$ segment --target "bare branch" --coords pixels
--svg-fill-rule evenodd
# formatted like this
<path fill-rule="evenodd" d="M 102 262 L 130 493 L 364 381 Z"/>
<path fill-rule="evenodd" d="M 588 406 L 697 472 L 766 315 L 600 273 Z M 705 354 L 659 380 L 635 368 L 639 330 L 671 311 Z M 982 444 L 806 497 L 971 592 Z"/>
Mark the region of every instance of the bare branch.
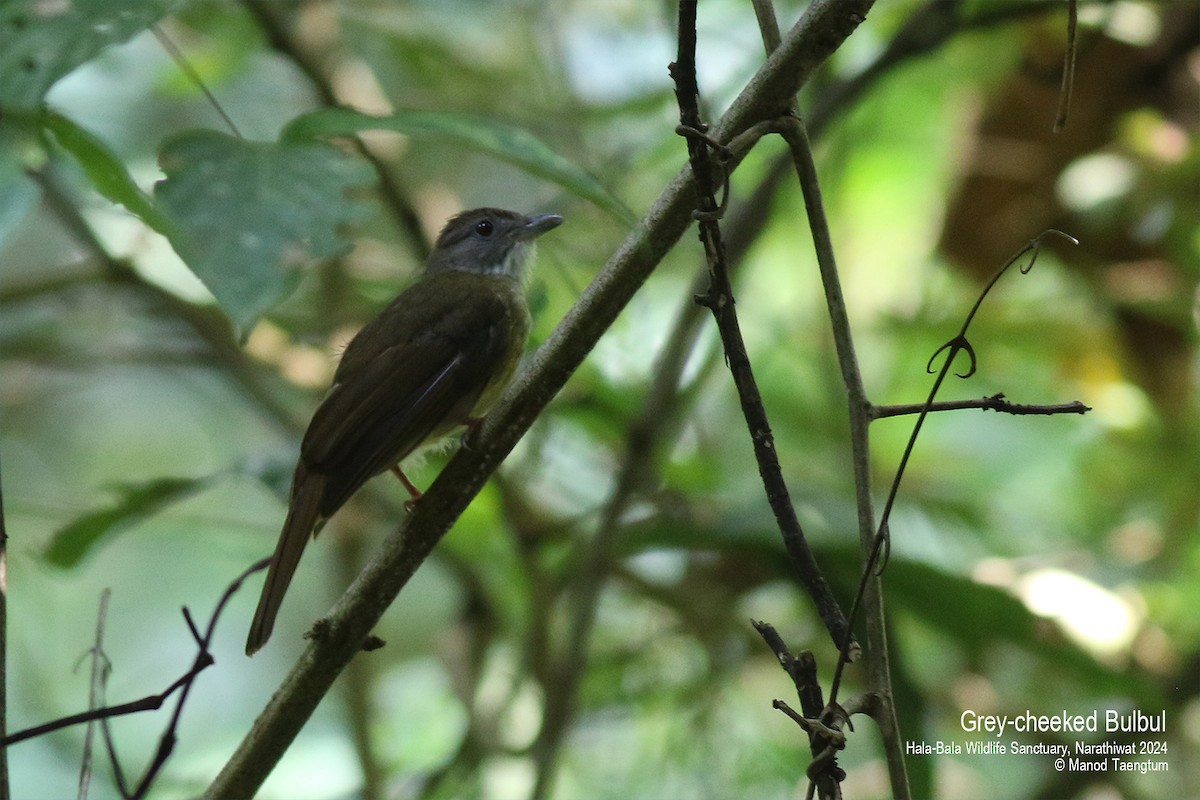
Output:
<path fill-rule="evenodd" d="M 183 609 L 185 619 L 198 647 L 198 651 L 189 670 L 161 693 L 120 705 L 96 708 L 26 729 L 0 739 L 0 748 L 4 748 L 25 740 L 78 724 L 100 721 L 118 788 L 123 796 L 129 798 L 141 798 L 145 796 L 173 751 L 178 723 L 196 677 L 214 662 L 209 648 L 219 619 L 227 603 L 250 575 L 266 568 L 268 560 L 264 559 L 246 570 L 227 586 L 210 617 L 207 627 L 202 633 L 195 628 L 187 608 Z M 107 720 L 116 717 L 160 708 L 177 691 L 179 696 L 152 760 L 137 787 L 130 791 L 118 761 Z M 98 626 L 96 651 L 98 651 L 102 622 Z M 101 689 L 93 695 L 102 698 L 102 680 Z"/>
<path fill-rule="evenodd" d="M 1082 414 L 1089 413 L 1092 409 L 1079 401 L 1055 404 L 1019 404 L 1010 402 L 1002 392 L 997 394 L 977 399 L 879 406 L 873 406 L 870 413 L 872 420 L 905 415 L 918 414 L 924 411 L 931 413 L 945 411 L 976 409 L 1014 415 L 1039 415 Z"/>
<path fill-rule="evenodd" d="M 1076 59 L 1078 11 L 1078 0 L 1067 0 L 1068 11 L 1067 41 L 1064 56 L 1064 61 L 1058 111 L 1052 129 L 1056 133 L 1064 129 L 1067 123 L 1073 89 Z"/>

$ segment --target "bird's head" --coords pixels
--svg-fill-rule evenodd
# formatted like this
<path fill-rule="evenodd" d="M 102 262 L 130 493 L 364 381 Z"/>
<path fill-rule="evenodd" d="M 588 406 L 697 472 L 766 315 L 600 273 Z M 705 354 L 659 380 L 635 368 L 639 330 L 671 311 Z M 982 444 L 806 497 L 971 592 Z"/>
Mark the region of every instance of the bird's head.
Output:
<path fill-rule="evenodd" d="M 427 261 L 426 275 L 449 271 L 460 271 L 493 275 L 502 275 L 522 279 L 535 254 L 535 241 L 537 237 L 562 223 L 563 218 L 556 214 L 541 214 L 525 216 L 512 211 L 494 208 L 480 208 L 463 212 L 450 219 L 443 228 Z"/>

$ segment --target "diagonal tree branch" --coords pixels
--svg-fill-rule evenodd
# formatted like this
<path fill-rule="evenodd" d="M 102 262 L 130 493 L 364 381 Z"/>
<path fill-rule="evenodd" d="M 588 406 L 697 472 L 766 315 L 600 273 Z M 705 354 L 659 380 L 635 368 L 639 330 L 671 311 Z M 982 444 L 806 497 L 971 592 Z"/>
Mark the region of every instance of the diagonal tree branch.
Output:
<path fill-rule="evenodd" d="M 787 551 L 834 642 L 840 644 L 851 636 L 848 624 L 806 540 L 797 517 L 776 451 L 772 431 L 741 332 L 729 273 L 725 242 L 720 223 L 724 211 L 716 196 L 724 183 L 723 195 L 728 195 L 727 161 L 732 154 L 703 134 L 705 125 L 701 119 L 696 71 L 696 0 L 680 0 L 678 59 L 670 68 L 675 83 L 681 122 L 678 130 L 687 140 L 689 159 L 700 192 L 698 208 L 694 215 L 699 221 L 700 235 L 708 260 L 710 285 L 696 300 L 711 311 L 714 316 L 751 438 L 760 476 Z"/>
<path fill-rule="evenodd" d="M 669 183 L 640 224 L 629 235 L 480 428 L 474 448 L 457 452 L 414 510 L 396 530 L 322 622 L 313 639 L 239 747 L 205 794 L 209 798 L 252 797 L 392 600 L 541 411 L 558 392 L 656 266 L 688 227 L 696 198 L 689 171 L 684 169 Z M 745 88 L 712 133 L 725 141 L 757 122 L 774 117 L 787 104 L 814 71 L 864 19 L 869 0 L 814 0 L 783 42 Z"/>

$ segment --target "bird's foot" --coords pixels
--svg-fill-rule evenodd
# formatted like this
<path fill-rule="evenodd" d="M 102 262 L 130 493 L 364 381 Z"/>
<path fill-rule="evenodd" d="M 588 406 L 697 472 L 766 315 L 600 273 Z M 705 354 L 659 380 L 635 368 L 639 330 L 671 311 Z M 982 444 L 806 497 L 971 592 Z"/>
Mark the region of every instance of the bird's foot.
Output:
<path fill-rule="evenodd" d="M 422 491 L 416 487 L 404 473 L 398 465 L 394 465 L 391 469 L 393 473 L 403 485 L 410 494 L 412 498 L 404 503 L 406 511 L 411 512 L 423 495 Z"/>

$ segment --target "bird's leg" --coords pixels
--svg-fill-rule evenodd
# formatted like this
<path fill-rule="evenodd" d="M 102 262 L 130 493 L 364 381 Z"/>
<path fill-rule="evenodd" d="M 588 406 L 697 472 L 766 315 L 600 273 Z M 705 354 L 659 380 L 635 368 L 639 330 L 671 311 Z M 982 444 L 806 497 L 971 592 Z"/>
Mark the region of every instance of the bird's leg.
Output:
<path fill-rule="evenodd" d="M 391 470 L 411 495 L 411 499 L 405 503 L 406 509 L 410 511 L 415 504 L 423 495 L 422 491 L 416 487 L 400 468 L 399 464 L 391 466 Z"/>
<path fill-rule="evenodd" d="M 467 427 L 460 439 L 460 447 L 467 450 L 472 450 L 474 446 L 474 439 L 476 438 L 479 427 L 483 421 L 485 417 L 469 417 L 464 420 L 462 424 Z"/>

